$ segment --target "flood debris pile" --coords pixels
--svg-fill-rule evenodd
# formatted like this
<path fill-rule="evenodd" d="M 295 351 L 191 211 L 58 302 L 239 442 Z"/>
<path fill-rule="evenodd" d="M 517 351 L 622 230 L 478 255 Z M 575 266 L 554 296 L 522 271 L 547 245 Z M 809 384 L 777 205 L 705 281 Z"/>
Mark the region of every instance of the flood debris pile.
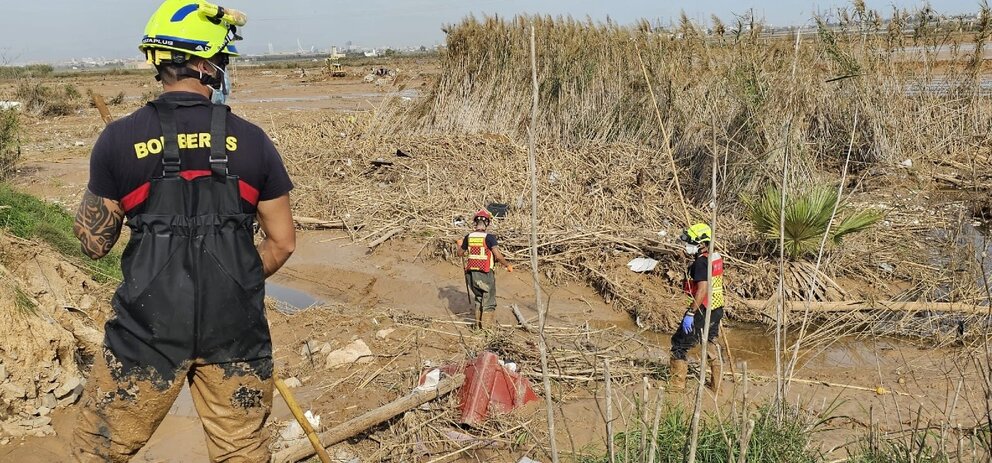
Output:
<path fill-rule="evenodd" d="M 301 214 L 325 220 L 324 224 L 348 230 L 354 240 L 376 245 L 402 236 L 426 241 L 424 253 L 449 258 L 450 240 L 464 232 L 467 216 L 481 205 L 495 205 L 506 211 L 493 228 L 514 261 L 526 263 L 530 212 L 526 144 L 528 128 L 537 135 L 540 270 L 552 282 L 583 280 L 654 328 L 673 329 L 682 304 L 659 308 L 647 287 L 671 288 L 670 281 L 681 279 L 684 263 L 674 237 L 689 222 L 708 220 L 715 159 L 719 251 L 726 256 L 730 298 L 766 300 L 778 292 L 776 246 L 757 233 L 746 212 L 747 199 L 785 180 L 791 193 L 821 187 L 836 188 L 846 168 L 844 199 L 855 207 L 876 209 L 885 215 L 870 233 L 830 250 L 821 265 L 817 300 L 898 300 L 954 302 L 982 297 L 975 288 L 960 288 L 980 275 L 959 260 L 949 266 L 934 262 L 930 254 L 956 253 L 953 243 L 932 239 L 934 232 L 955 230 L 972 221 L 967 203 L 937 193 L 949 180 L 983 186 L 992 166 L 971 162 L 982 135 L 965 143 L 959 134 L 992 134 L 992 108 L 985 103 L 981 67 L 964 48 L 939 44 L 985 40 L 987 25 L 971 25 L 950 36 L 939 24 L 898 11 L 888 20 L 896 29 L 885 29 L 882 15 L 857 3 L 834 25 L 818 24 L 799 37 L 768 37 L 751 17 L 708 34 L 688 20 L 662 31 L 644 23 L 632 26 L 544 17 L 467 19 L 449 28 L 439 76 L 421 99 L 395 99 L 369 116 L 336 117 L 316 115 L 278 122 L 273 132 L 300 186 L 295 197 Z M 537 125 L 530 128 L 530 25 L 536 26 L 539 105 Z M 792 297 L 806 297 L 809 270 L 800 264 L 785 283 Z M 630 275 L 621 265 L 635 257 L 652 257 L 661 263 L 648 275 Z M 891 32 L 911 28 L 912 35 Z"/>
<path fill-rule="evenodd" d="M 464 454 L 485 460 L 496 455 L 528 455 L 541 461 L 541 444 L 547 440 L 541 403 L 534 394 L 542 373 L 533 333 L 510 325 L 488 332 L 468 330 L 467 325 L 457 321 L 425 317 L 400 310 L 356 314 L 351 308 L 322 306 L 290 315 L 275 313 L 271 317 L 274 328 L 286 322 L 297 328 L 299 339 L 276 348 L 277 376 L 289 378 L 286 384 L 301 385 L 297 397 L 310 408 L 310 416 L 319 416 L 318 435 L 339 438 L 345 431 L 341 427 L 371 413 L 389 409 L 392 416 L 361 429 L 348 429 L 350 445 L 342 444 L 330 449 L 361 456 L 361 461 L 407 461 L 418 458 L 436 459 Z M 601 386 L 604 380 L 603 361 L 609 359 L 612 382 L 619 389 L 645 381 L 664 381 L 666 368 L 656 360 L 663 357 L 660 349 L 617 327 L 549 326 L 546 334 L 554 362 L 549 373 L 556 401 L 563 403 L 589 395 L 589 388 Z M 396 411 L 389 408 L 414 393 L 464 376 L 464 386 L 417 406 Z M 292 448 L 305 448 L 309 446 L 290 421 L 273 424 L 277 455 L 292 455 Z M 366 343 L 373 355 L 329 367 L 324 358 L 359 341 Z M 508 392 L 505 397 L 493 392 L 502 387 Z M 523 392 L 519 397 L 510 391 Z"/>
<path fill-rule="evenodd" d="M 0 439 L 52 435 L 51 415 L 54 410 L 76 404 L 86 383 L 79 365 L 80 361 L 95 354 L 102 341 L 102 334 L 94 328 L 96 320 L 105 319 L 109 308 L 97 302 L 103 288 L 83 272 L 41 244 L 25 240 L 0 232 L 0 399 Z"/>

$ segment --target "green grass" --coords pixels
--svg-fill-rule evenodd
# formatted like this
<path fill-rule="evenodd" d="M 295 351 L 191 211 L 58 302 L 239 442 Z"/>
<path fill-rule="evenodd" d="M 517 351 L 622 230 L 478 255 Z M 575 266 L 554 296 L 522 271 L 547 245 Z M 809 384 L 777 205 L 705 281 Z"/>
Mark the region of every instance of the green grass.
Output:
<path fill-rule="evenodd" d="M 82 253 L 79 242 L 72 232 L 74 217 L 57 205 L 48 203 L 30 195 L 15 191 L 9 185 L 0 183 L 0 228 L 20 238 L 43 241 L 87 272 L 96 280 L 100 282 L 120 281 L 122 277 L 120 267 L 120 253 L 113 251 L 100 260 L 91 260 Z"/>
<path fill-rule="evenodd" d="M 747 461 L 800 463 L 819 461 L 821 457 L 812 444 L 810 436 L 819 421 L 814 417 L 796 413 L 794 409 L 788 409 L 779 423 L 771 406 L 765 405 L 756 410 L 751 417 L 755 423 L 747 449 Z M 697 455 L 697 462 L 710 463 L 737 461 L 740 453 L 740 436 L 743 430 L 742 423 L 733 421 L 723 422 L 711 416 L 701 422 Z M 682 463 L 685 458 L 685 446 L 689 432 L 691 415 L 680 405 L 670 405 L 664 412 L 657 432 L 653 440 L 658 443 L 654 461 L 660 463 Z M 646 461 L 651 449 L 652 437 L 648 436 L 646 448 L 641 448 L 642 432 L 652 432 L 639 426 L 632 430 L 615 434 L 616 461 L 622 463 Z M 579 458 L 580 463 L 604 463 L 609 461 L 608 455 Z"/>
<path fill-rule="evenodd" d="M 15 293 L 15 307 L 23 313 L 30 314 L 35 314 L 37 310 L 36 306 L 29 296 L 19 287 L 15 285 L 14 289 Z"/>

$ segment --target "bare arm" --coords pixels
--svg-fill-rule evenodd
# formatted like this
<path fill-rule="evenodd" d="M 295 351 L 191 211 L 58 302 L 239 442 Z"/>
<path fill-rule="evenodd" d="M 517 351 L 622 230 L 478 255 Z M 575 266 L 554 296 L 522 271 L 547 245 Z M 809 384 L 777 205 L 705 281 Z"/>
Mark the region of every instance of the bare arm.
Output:
<path fill-rule="evenodd" d="M 707 296 L 708 290 L 708 281 L 700 281 L 696 283 L 696 289 L 690 309 L 694 312 L 698 310 L 702 306 L 703 302 Z"/>
<path fill-rule="evenodd" d="M 456 243 L 456 255 L 460 257 L 465 256 L 467 252 L 464 248 L 463 246 L 464 240 L 463 238 L 459 238 L 455 243 Z"/>
<path fill-rule="evenodd" d="M 265 233 L 265 237 L 257 247 L 258 253 L 261 258 L 266 279 L 282 267 L 295 250 L 296 241 L 295 228 L 290 205 L 289 195 L 287 194 L 274 199 L 259 202 L 257 208 L 258 220 L 261 228 Z"/>
<path fill-rule="evenodd" d="M 84 254 L 93 259 L 100 259 L 109 252 L 120 237 L 124 214 L 118 202 L 110 199 L 100 197 L 87 190 L 84 195 L 76 215 L 73 231 L 81 244 L 81 249 Z"/>
<path fill-rule="evenodd" d="M 498 246 L 493 246 L 491 250 L 496 261 L 504 266 L 508 268 L 513 268 L 498 248 Z"/>

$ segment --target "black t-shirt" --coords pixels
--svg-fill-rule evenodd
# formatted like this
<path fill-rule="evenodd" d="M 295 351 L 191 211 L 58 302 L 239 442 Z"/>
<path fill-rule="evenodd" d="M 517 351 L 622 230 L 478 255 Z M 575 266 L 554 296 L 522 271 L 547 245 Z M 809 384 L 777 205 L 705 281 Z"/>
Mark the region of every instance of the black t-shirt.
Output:
<path fill-rule="evenodd" d="M 688 269 L 688 273 L 691 280 L 694 282 L 708 281 L 708 259 L 707 255 L 698 255 Z"/>
<path fill-rule="evenodd" d="M 97 140 L 91 155 L 88 189 L 97 196 L 119 201 L 129 217 L 136 213 L 147 194 L 147 184 L 151 179 L 162 175 L 162 130 L 156 110 L 150 106 L 145 106 L 130 115 L 109 124 Z M 262 129 L 228 111 L 226 143 L 229 174 L 239 176 L 241 194 L 246 212 L 254 212 L 258 201 L 271 200 L 288 193 L 293 186 L 280 156 L 272 142 Z M 210 130 L 211 107 L 207 105 L 175 108 L 179 141 L 182 176 L 188 178 L 209 174 Z M 180 101 L 208 100 L 199 94 L 180 92 L 163 93 L 161 98 Z"/>
<path fill-rule="evenodd" d="M 486 247 L 490 250 L 498 245 L 497 238 L 492 234 L 487 234 L 485 240 Z M 464 250 L 468 250 L 468 239 L 469 235 L 467 234 L 463 239 L 461 247 Z"/>

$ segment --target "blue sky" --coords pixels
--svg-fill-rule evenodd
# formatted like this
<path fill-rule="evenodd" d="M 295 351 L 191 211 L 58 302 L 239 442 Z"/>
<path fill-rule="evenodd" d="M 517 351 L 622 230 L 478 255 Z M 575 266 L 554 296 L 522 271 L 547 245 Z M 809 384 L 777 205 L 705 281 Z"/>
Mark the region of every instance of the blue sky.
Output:
<path fill-rule="evenodd" d="M 751 8 L 774 25 L 805 24 L 814 13 L 850 3 L 840 0 L 809 2 L 782 0 L 699 0 L 688 2 L 653 0 L 366 0 L 358 1 L 252 0 L 224 0 L 217 3 L 246 11 L 250 22 L 243 32 L 245 39 L 239 46 L 243 52 L 258 53 L 267 51 L 270 42 L 277 51 L 296 51 L 298 40 L 307 50 L 312 46 L 323 49 L 350 41 L 356 45 L 368 47 L 434 45 L 444 41 L 441 25 L 452 23 L 467 15 L 536 13 L 602 19 L 609 17 L 620 23 L 629 23 L 641 18 L 667 23 L 683 10 L 692 18 L 707 21 L 711 13 L 726 20 Z M 137 57 L 136 47 L 146 21 L 157 5 L 158 1 L 112 0 L 0 0 L 0 63 L 51 62 L 83 57 Z M 939 12 L 958 13 L 977 11 L 978 0 L 941 0 L 930 2 Z M 923 4 L 918 0 L 866 0 L 869 7 L 887 11 L 894 5 L 903 8 L 914 8 Z"/>

